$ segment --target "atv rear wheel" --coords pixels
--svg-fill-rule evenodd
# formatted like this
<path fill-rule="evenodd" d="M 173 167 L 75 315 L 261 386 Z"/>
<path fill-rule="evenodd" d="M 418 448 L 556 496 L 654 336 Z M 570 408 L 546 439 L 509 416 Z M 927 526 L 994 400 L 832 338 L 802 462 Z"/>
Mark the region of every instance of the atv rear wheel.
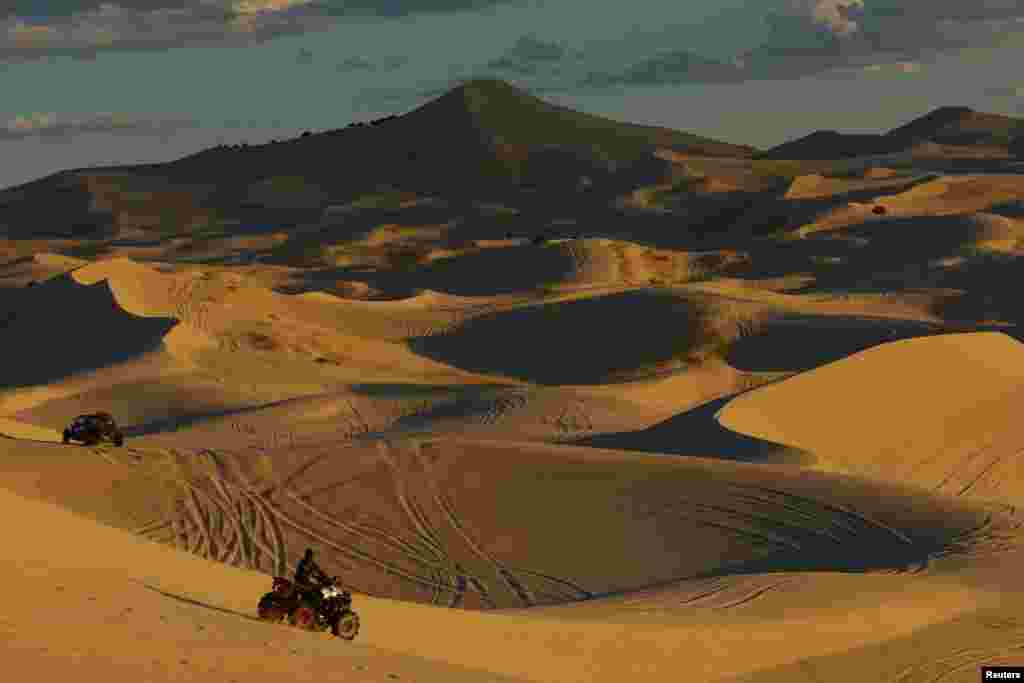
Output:
<path fill-rule="evenodd" d="M 258 604 L 258 615 L 259 619 L 276 623 L 280 623 L 287 617 L 288 611 L 286 607 L 282 606 L 272 593 L 263 596 Z"/>
<path fill-rule="evenodd" d="M 338 637 L 350 641 L 354 639 L 358 632 L 360 627 L 359 617 L 355 612 L 349 611 L 342 615 L 339 619 L 332 627 L 332 634 Z"/>
<path fill-rule="evenodd" d="M 113 443 L 115 447 L 122 447 L 124 443 L 124 438 L 122 433 L 118 432 L 113 437 Z"/>
<path fill-rule="evenodd" d="M 63 432 L 62 437 L 62 443 L 67 445 L 70 441 L 70 434 L 69 430 L 65 429 Z"/>
<path fill-rule="evenodd" d="M 289 617 L 289 621 L 291 625 L 307 630 L 316 630 L 316 611 L 310 606 L 304 604 L 294 610 Z"/>

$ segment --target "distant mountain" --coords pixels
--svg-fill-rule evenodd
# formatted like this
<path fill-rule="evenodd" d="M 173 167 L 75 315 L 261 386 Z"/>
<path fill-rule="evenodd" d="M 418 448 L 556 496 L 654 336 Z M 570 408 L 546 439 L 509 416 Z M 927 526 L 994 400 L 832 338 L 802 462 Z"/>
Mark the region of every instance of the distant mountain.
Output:
<path fill-rule="evenodd" d="M 975 111 L 968 107 L 947 106 L 939 108 L 883 134 L 848 134 L 835 131 L 818 131 L 767 150 L 759 158 L 769 159 L 822 160 L 848 158 L 866 155 L 889 154 L 905 151 L 924 143 L 935 143 L 943 145 L 999 147 L 1012 151 L 1020 148 L 1024 130 L 1024 119 Z"/>
<path fill-rule="evenodd" d="M 324 208 L 392 188 L 421 194 L 498 196 L 527 189 L 560 193 L 583 187 L 598 195 L 662 179 L 672 166 L 653 154 L 658 148 L 705 156 L 751 158 L 758 150 L 665 128 L 624 123 L 551 104 L 501 80 L 471 80 L 407 113 L 261 145 L 221 145 L 168 163 L 70 170 L 0 193 L 0 235 L 36 234 L 43 230 L 66 236 L 106 236 L 122 228 L 212 224 L 218 215 L 273 223 L 272 212 L 289 221 L 314 220 Z"/>
<path fill-rule="evenodd" d="M 932 142 L 951 145 L 983 145 L 1004 146 L 1010 144 L 1015 138 L 1024 133 L 1024 118 L 1009 117 L 1003 115 L 978 112 L 966 107 L 941 107 L 921 117 L 888 132 L 885 137 L 910 145 L 922 142 Z"/>
<path fill-rule="evenodd" d="M 571 150 L 576 157 L 592 159 L 599 167 L 620 168 L 649 156 L 657 147 L 706 156 L 751 158 L 758 150 L 749 146 L 733 145 L 688 133 L 665 128 L 624 123 L 551 104 L 505 82 L 491 79 L 476 79 L 463 84 L 405 114 L 307 136 L 273 146 L 260 146 L 261 155 L 246 153 L 246 166 L 280 174 L 284 168 L 301 168 L 304 175 L 318 174 L 310 167 L 330 163 L 329 177 L 357 167 L 359 176 L 377 183 L 398 183 L 406 186 L 473 183 L 495 181 L 502 183 L 517 180 L 526 169 L 530 157 L 554 147 Z M 243 157 L 234 150 L 208 150 L 171 165 L 177 169 L 220 165 L 220 161 Z"/>
<path fill-rule="evenodd" d="M 885 135 L 871 134 L 849 134 L 831 130 L 821 130 L 770 149 L 758 157 L 764 159 L 809 160 L 827 160 L 847 158 L 865 155 L 884 154 L 894 152 L 901 148 L 894 145 L 892 140 L 887 139 Z"/>

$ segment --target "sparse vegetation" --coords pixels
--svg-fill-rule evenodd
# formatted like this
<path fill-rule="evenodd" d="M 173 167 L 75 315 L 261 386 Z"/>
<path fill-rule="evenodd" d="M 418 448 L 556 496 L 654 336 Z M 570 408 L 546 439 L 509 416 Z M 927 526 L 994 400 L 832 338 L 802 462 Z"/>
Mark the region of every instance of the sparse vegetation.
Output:
<path fill-rule="evenodd" d="M 396 210 L 400 209 L 403 203 L 415 200 L 416 196 L 414 193 L 406 192 L 390 188 L 382 188 L 378 191 L 373 193 L 362 195 L 350 202 L 349 206 L 354 209 L 360 209 L 364 210 L 375 209 Z"/>
<path fill-rule="evenodd" d="M 63 253 L 74 258 L 93 259 L 100 257 L 111 252 L 112 248 L 110 241 L 93 241 L 80 243 L 72 247 L 65 249 Z"/>

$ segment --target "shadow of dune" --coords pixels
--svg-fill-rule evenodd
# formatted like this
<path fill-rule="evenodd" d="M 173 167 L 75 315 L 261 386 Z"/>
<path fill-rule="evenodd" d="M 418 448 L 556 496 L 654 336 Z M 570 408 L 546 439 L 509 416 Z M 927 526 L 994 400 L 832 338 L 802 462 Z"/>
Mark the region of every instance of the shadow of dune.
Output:
<path fill-rule="evenodd" d="M 258 411 L 291 405 L 300 404 L 301 402 L 330 397 L 333 394 L 317 394 L 252 405 L 213 410 L 189 411 L 154 419 L 127 427 L 123 427 L 123 431 L 126 436 L 141 436 L 172 431 L 197 425 L 208 420 L 250 414 Z"/>
<path fill-rule="evenodd" d="M 408 343 L 413 352 L 466 370 L 526 380 L 548 385 L 601 383 L 623 376 L 655 369 L 660 362 L 684 361 L 711 341 L 708 327 L 710 315 L 700 297 L 689 298 L 656 290 L 638 290 L 569 301 L 540 304 L 476 317 L 449 334 L 413 338 Z"/>
<path fill-rule="evenodd" d="M 123 362 L 161 348 L 163 338 L 179 322 L 174 318 L 134 316 L 120 306 L 106 281 L 83 286 L 64 273 L 27 291 L 13 302 L 13 309 L 0 315 L 0 345 L 5 350 L 0 362 L 0 388 L 15 388 L 49 383 L 71 375 Z"/>
<path fill-rule="evenodd" d="M 596 435 L 570 441 L 572 445 L 619 450 L 639 451 L 767 464 L 810 465 L 815 461 L 813 454 L 786 446 L 736 433 L 721 426 L 715 418 L 716 413 L 733 397 L 729 396 L 711 401 L 642 430 Z"/>
<path fill-rule="evenodd" d="M 576 264 L 567 249 L 535 245 L 521 245 L 495 249 L 488 249 L 475 254 L 439 259 L 423 269 L 422 280 L 430 289 L 463 296 L 478 296 L 504 294 L 532 290 L 561 281 L 571 275 Z"/>
<path fill-rule="evenodd" d="M 736 369 L 748 372 L 804 371 L 829 363 L 874 346 L 897 340 L 943 333 L 943 329 L 938 325 L 916 321 L 855 316 L 824 316 L 787 314 L 764 322 L 756 333 L 741 337 L 732 344 L 725 360 Z"/>
<path fill-rule="evenodd" d="M 985 220 L 984 213 L 930 216 L 888 217 L 869 221 L 830 231 L 829 237 L 851 240 L 863 241 L 865 245 L 859 250 L 860 260 L 865 266 L 897 266 L 908 260 L 912 262 L 953 255 L 958 250 L 988 240 L 1017 239 L 1019 230 L 1013 227 L 1011 218 L 993 215 L 993 220 Z"/>

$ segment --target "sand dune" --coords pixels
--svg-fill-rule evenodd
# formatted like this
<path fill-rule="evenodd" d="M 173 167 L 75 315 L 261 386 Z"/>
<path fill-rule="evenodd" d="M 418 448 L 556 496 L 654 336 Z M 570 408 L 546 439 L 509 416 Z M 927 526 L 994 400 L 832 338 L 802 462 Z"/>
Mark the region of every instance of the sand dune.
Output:
<path fill-rule="evenodd" d="M 818 174 L 801 175 L 794 178 L 783 198 L 792 200 L 805 199 L 819 199 L 856 192 L 860 193 L 874 191 L 901 191 L 909 184 L 914 184 L 915 180 L 900 177 L 891 169 L 870 168 L 865 171 L 861 179 L 828 177 Z"/>
<path fill-rule="evenodd" d="M 876 196 L 872 201 L 851 203 L 825 212 L 801 228 L 800 234 L 804 235 L 819 231 L 853 226 L 871 219 L 885 218 L 871 215 L 871 209 L 875 206 L 883 206 L 887 216 L 906 217 L 936 217 L 988 212 L 991 208 L 1024 198 L 1024 183 L 1019 175 L 988 174 L 984 175 L 946 175 L 918 184 L 903 192 Z"/>
<path fill-rule="evenodd" d="M 884 259 L 890 262 L 905 263 L 913 256 L 923 258 L 954 254 L 967 249 L 983 249 L 993 251 L 1011 251 L 1018 248 L 1019 241 L 1024 234 L 1024 221 L 987 212 L 935 216 L 923 215 L 904 217 L 886 217 L 848 226 L 831 228 L 826 236 L 816 229 L 802 229 L 801 233 L 855 242 L 878 251 L 863 259 L 866 263 L 882 264 Z"/>
<path fill-rule="evenodd" d="M 61 438 L 61 434 L 59 430 L 45 427 L 35 424 L 7 418 L 0 418 L 0 436 L 15 439 L 23 440 L 40 441 L 59 442 Z"/>
<path fill-rule="evenodd" d="M 177 321 L 167 317 L 142 317 L 132 314 L 119 304 L 113 291 L 105 281 L 83 286 L 65 274 L 26 291 L 7 314 L 3 329 L 5 350 L 1 374 L 4 388 L 44 384 L 74 373 L 114 364 L 160 348 L 164 338 Z"/>
<path fill-rule="evenodd" d="M 38 656 L 24 654 L 44 647 L 77 650 L 79 671 L 146 675 L 148 680 L 171 680 L 188 674 L 202 681 L 246 672 L 245 679 L 294 670 L 299 655 L 305 676 L 360 681 L 352 667 L 361 663 L 369 680 L 385 671 L 426 681 L 518 679 L 573 681 L 663 680 L 668 676 L 710 680 L 795 662 L 794 652 L 777 646 L 803 632 L 801 656 L 826 655 L 895 638 L 952 616 L 999 604 L 999 595 L 959 584 L 938 573 L 868 576 L 798 574 L 798 606 L 790 613 L 788 591 L 756 589 L 769 597 L 750 603 L 752 579 L 728 578 L 719 609 L 671 610 L 671 604 L 702 593 L 700 582 L 664 589 L 646 612 L 636 600 L 653 600 L 641 593 L 625 603 L 615 598 L 568 606 L 507 614 L 472 613 L 355 595 L 366 631 L 356 646 L 251 621 L 251 603 L 269 585 L 265 575 L 212 563 L 78 518 L 51 505 L 0 492 L 5 518 L 32 518 L 32 527 L 16 527 L 10 541 L 15 563 L 0 563 L 5 577 L 26 589 L 4 604 L 7 619 L 17 624 L 18 655 L 9 666 L 31 666 Z M 733 561 L 761 558 L 774 546 L 783 553 L 771 562 L 785 564 L 787 545 L 798 544 L 810 552 L 789 555 L 792 571 L 880 557 L 879 546 L 899 548 L 886 562 L 912 562 L 983 522 L 983 514 L 920 494 L 826 477 L 797 476 L 772 468 L 754 470 L 708 461 L 633 457 L 589 449 L 541 449 L 467 442 L 442 442 L 439 462 L 423 450 L 444 493 L 472 523 L 477 538 L 488 539 L 486 551 L 517 567 L 532 558 L 534 568 L 598 589 L 622 589 L 622 581 L 655 582 Z M 487 562 L 455 550 L 460 531 L 436 529 L 470 571 L 484 575 Z M 854 595 L 861 598 L 824 607 L 812 595 Z M 529 580 L 524 587 L 536 596 L 563 584 Z M 417 498 L 433 490 L 407 479 L 408 494 Z M 498 513 L 489 523 L 474 511 L 481 505 Z M 736 532 L 723 536 L 713 525 L 728 520 Z M 45 665 L 63 673 L 66 659 L 45 659 Z M 141 631 L 146 647 L 123 650 Z M 59 608 L 66 616 L 56 625 L 44 615 Z M 532 509 L 524 509 L 518 493 L 529 489 Z M 496 528 L 524 529 L 530 533 L 495 534 Z M 663 547 L 666 541 L 687 548 L 684 553 Z M 573 495 L 573 508 L 562 505 L 567 490 Z M 404 454 L 396 452 L 398 471 L 404 472 Z M 639 555 L 655 561 L 639 565 L 631 560 Z M 76 539 L 55 547 L 50 538 Z M 563 542 L 566 532 L 576 539 L 571 547 Z M 746 657 L 733 656 L 742 642 Z"/>
<path fill-rule="evenodd" d="M 74 517 L 52 505 L 24 499 L 0 490 L 4 518 L 32 519 L 32 525 L 15 525 L 8 537 L 17 560 L 0 562 L 3 580 L 21 588 L 5 599 L 5 666 L 14 676 L 71 677 L 81 680 L 114 676 L 127 680 L 270 681 L 287 677 L 294 680 L 382 681 L 390 678 L 455 681 L 516 680 L 496 672 L 486 672 L 394 653 L 365 644 L 345 647 L 330 639 L 261 623 L 249 616 L 251 596 L 267 590 L 266 576 L 219 565 Z"/>
<path fill-rule="evenodd" d="M 590 384 L 649 376 L 679 368 L 720 346 L 720 333 L 712 327 L 715 321 L 714 302 L 705 297 L 644 289 L 526 306 L 475 317 L 450 334 L 413 339 L 412 348 L 425 355 L 471 371 L 507 376 L 543 384 Z M 517 339 L 514 346 L 503 346 L 504 339 Z M 619 321 L 613 330 L 606 323 L 610 318 Z M 504 347 L 501 355 L 493 352 L 497 347 Z"/>
<path fill-rule="evenodd" d="M 816 457 L 816 468 L 903 480 L 962 495 L 1017 496 L 1021 487 L 1016 454 L 1020 444 L 1015 415 L 1019 412 L 1024 374 L 1024 345 L 999 332 L 932 336 L 883 344 L 789 379 L 751 391 L 726 404 L 717 415 L 721 425 L 734 431 L 810 452 Z"/>
<path fill-rule="evenodd" d="M 724 428 L 714 420 L 716 413 L 730 398 L 719 398 L 669 418 L 645 429 L 585 437 L 575 440 L 574 444 L 598 448 L 693 456 L 714 457 L 743 462 L 791 464 L 810 464 L 814 462 L 814 455 L 798 449 L 743 435 Z"/>
<path fill-rule="evenodd" d="M 13 286 L 24 286 L 34 284 L 88 263 L 83 260 L 58 254 L 42 252 L 12 260 L 2 266 L 2 279 Z"/>
<path fill-rule="evenodd" d="M 477 83 L 410 115 L 253 148 L 221 147 L 162 168 L 71 172 L 2 194 L 0 232 L 34 237 L 0 244 L 0 515 L 9 545 L 0 563 L 0 636 L 13 678 L 137 681 L 559 682 L 975 681 L 979 664 L 1020 663 L 1022 626 L 1024 365 L 1018 283 L 1024 185 L 1019 175 L 969 171 L 1013 168 L 991 144 L 1009 120 L 978 118 L 989 143 L 962 146 L 956 130 L 897 154 L 811 162 L 749 158 L 752 149 L 716 147 L 738 158 L 698 157 L 700 139 L 553 111 L 500 84 Z M 291 572 L 306 547 L 353 591 L 364 629 L 352 643 L 255 620 L 255 604 L 274 576 Z M 557 173 L 515 175 L 542 145 L 563 144 L 562 134 L 596 145 L 608 174 L 587 187 Z M 127 437 L 124 446 L 60 444 L 60 431 L 75 414 L 113 412 Z M 657 179 L 629 160 L 658 142 Z M 480 98 L 488 92 L 513 105 L 523 122 Z M 422 126 L 459 132 L 424 137 Z M 911 128 L 939 129 L 927 116 Z M 354 175 L 337 165 L 357 158 Z"/>
<path fill-rule="evenodd" d="M 544 288 L 564 288 L 645 284 L 655 279 L 663 281 L 683 281 L 715 269 L 718 260 L 715 254 L 695 254 L 652 249 L 635 244 L 603 239 L 559 240 L 545 245 L 525 245 L 486 249 L 478 252 L 434 261 L 425 276 L 435 289 L 458 294 L 491 295 Z M 527 270 L 522 267 L 525 261 L 531 265 Z"/>

